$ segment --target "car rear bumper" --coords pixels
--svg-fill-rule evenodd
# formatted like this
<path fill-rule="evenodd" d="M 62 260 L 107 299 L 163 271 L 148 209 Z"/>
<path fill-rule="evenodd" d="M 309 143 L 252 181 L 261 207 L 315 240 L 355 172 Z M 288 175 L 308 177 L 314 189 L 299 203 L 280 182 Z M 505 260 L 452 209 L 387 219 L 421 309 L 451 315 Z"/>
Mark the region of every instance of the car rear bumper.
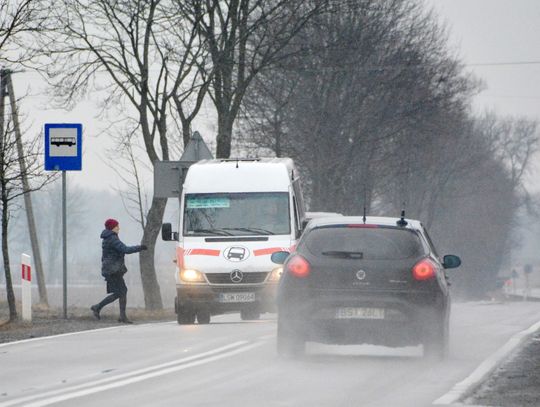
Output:
<path fill-rule="evenodd" d="M 410 299 L 391 296 L 377 295 L 346 295 L 339 298 L 325 297 L 317 297 L 307 298 L 302 302 L 280 300 L 278 308 L 278 317 L 282 323 L 299 334 L 307 341 L 338 344 L 360 344 L 364 343 L 388 346 L 398 346 L 415 345 L 421 343 L 427 331 L 437 324 L 446 323 L 449 315 L 449 303 L 442 298 L 436 298 L 430 295 L 419 295 Z M 368 315 L 343 316 L 343 309 L 350 310 L 369 310 Z M 379 310 L 385 310 L 382 319 Z M 374 309 L 377 315 L 372 315 Z"/>
<path fill-rule="evenodd" d="M 194 308 L 198 309 L 202 308 L 209 309 L 211 313 L 217 314 L 232 311 L 238 311 L 247 308 L 253 309 L 262 312 L 276 312 L 276 298 L 277 284 L 269 283 L 264 284 L 248 285 L 234 284 L 236 285 L 189 285 L 187 284 L 177 285 L 177 306 Z M 240 298 L 230 298 L 235 296 L 238 297 L 251 296 L 250 300 L 244 301 Z M 224 296 L 230 297 L 225 299 Z"/>

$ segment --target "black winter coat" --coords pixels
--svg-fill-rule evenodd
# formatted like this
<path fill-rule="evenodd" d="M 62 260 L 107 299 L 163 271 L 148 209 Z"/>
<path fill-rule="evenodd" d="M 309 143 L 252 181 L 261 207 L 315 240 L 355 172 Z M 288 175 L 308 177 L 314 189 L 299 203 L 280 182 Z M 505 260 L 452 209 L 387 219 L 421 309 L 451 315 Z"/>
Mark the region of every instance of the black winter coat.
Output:
<path fill-rule="evenodd" d="M 105 278 L 115 275 L 123 275 L 127 270 L 124 259 L 125 254 L 129 254 L 139 252 L 142 250 L 142 246 L 127 246 L 121 242 L 117 234 L 110 230 L 106 229 L 101 233 L 102 243 L 102 276 L 107 277 Z"/>

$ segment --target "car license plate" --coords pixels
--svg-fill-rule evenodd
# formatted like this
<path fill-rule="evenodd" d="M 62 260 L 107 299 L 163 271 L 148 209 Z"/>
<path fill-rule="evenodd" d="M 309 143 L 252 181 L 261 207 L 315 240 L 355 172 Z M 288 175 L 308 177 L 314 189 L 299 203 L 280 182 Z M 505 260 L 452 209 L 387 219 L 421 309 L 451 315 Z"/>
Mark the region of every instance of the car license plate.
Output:
<path fill-rule="evenodd" d="M 245 293 L 220 293 L 219 300 L 219 302 L 224 303 L 233 303 L 250 302 L 254 302 L 255 300 L 255 293 L 251 292 L 247 292 Z"/>
<path fill-rule="evenodd" d="M 385 313 L 385 308 L 377 308 L 355 307 L 342 307 L 336 309 L 336 318 L 339 319 L 384 319 Z"/>

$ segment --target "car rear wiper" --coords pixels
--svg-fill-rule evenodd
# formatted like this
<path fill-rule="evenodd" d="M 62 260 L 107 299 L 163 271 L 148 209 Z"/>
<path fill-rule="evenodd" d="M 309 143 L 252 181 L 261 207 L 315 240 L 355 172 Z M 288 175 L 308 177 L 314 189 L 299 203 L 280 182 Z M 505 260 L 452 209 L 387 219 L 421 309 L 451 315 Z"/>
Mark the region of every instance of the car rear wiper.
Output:
<path fill-rule="evenodd" d="M 219 228 L 217 229 L 195 229 L 188 232 L 197 233 L 207 233 L 217 235 L 227 235 L 229 236 L 233 234 L 225 230 L 225 228 Z"/>
<path fill-rule="evenodd" d="M 355 251 L 325 251 L 320 254 L 327 256 L 340 257 L 345 258 L 362 259 L 363 257 L 363 252 Z"/>
<path fill-rule="evenodd" d="M 249 232 L 256 233 L 262 235 L 274 235 L 275 233 L 266 229 L 258 228 L 236 227 L 238 228 L 222 228 L 225 230 L 235 230 Z"/>

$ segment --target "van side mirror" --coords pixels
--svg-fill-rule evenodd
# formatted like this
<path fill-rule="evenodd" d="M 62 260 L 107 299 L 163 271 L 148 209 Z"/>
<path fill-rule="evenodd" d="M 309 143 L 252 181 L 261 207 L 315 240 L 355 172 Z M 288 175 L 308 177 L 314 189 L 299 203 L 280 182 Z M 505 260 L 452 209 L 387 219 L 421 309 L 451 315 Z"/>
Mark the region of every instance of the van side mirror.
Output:
<path fill-rule="evenodd" d="M 178 232 L 173 232 L 171 223 L 166 223 L 162 224 L 162 231 L 161 229 L 162 240 L 167 241 L 178 241 Z"/>
<path fill-rule="evenodd" d="M 452 255 L 445 255 L 443 258 L 443 266 L 445 269 L 456 268 L 460 266 L 461 264 L 461 260 L 458 256 Z"/>
<path fill-rule="evenodd" d="M 279 264 L 284 264 L 285 260 L 286 260 L 290 253 L 286 251 L 280 251 L 272 253 L 271 257 L 271 261 L 274 263 Z"/>

